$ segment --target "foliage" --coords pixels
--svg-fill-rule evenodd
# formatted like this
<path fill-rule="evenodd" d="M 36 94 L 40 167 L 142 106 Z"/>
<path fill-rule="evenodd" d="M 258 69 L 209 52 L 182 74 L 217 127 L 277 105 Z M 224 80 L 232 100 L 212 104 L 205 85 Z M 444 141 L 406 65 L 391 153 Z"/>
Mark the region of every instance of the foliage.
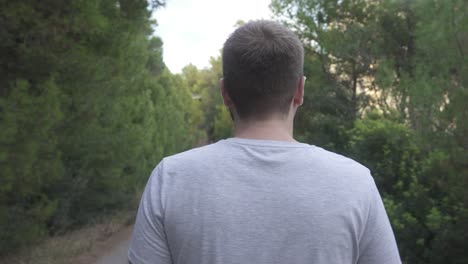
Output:
<path fill-rule="evenodd" d="M 166 3 L 160 0 L 26 1 L 0 1 L 0 180 L 0 255 L 19 248 L 47 235 L 60 233 L 90 221 L 95 217 L 129 205 L 145 183 L 151 170 L 162 157 L 199 144 L 215 141 L 232 135 L 232 123 L 229 111 L 223 105 L 218 85 L 222 74 L 221 57 L 211 58 L 211 66 L 202 70 L 188 64 L 180 74 L 171 74 L 162 61 L 162 40 L 152 35 L 151 11 Z M 277 17 L 297 32 L 305 46 L 304 74 L 307 78 L 305 101 L 296 118 L 295 136 L 300 140 L 348 155 L 370 168 L 381 192 L 405 263 L 467 263 L 466 242 L 468 238 L 468 126 L 467 91 L 468 3 L 463 0 L 443 1 L 343 0 L 273 0 L 271 6 Z"/>
<path fill-rule="evenodd" d="M 128 1 L 123 0 L 75 1 L 68 2 L 49 0 L 45 1 L 2 1 L 0 11 L 2 26 L 0 36 L 0 255 L 50 234 L 56 234 L 85 223 L 102 214 L 130 205 L 136 192 L 140 191 L 152 169 L 162 157 L 191 147 L 197 139 L 195 135 L 186 132 L 195 130 L 192 112 L 194 107 L 187 85 L 181 78 L 170 73 L 162 61 L 162 40 L 151 36 L 154 22 L 150 20 L 151 11 L 146 0 Z M 163 1 L 151 1 L 152 8 L 157 8 Z"/>
<path fill-rule="evenodd" d="M 205 141 L 211 142 L 232 136 L 233 125 L 231 117 L 228 110 L 223 104 L 220 89 L 220 81 L 222 77 L 222 69 L 221 56 L 210 60 L 211 67 L 200 70 L 191 64 L 183 68 L 181 76 L 186 81 L 193 96 L 198 99 L 196 101 L 198 111 L 202 111 L 195 114 L 199 117 L 197 118 L 199 129 L 206 132 L 206 137 Z"/>
<path fill-rule="evenodd" d="M 49 188 L 63 177 L 63 166 L 60 153 L 57 149 L 57 136 L 52 133 L 62 118 L 62 114 L 59 108 L 59 91 L 52 81 L 41 84 L 39 89 L 43 91 L 40 96 L 29 96 L 30 87 L 26 81 L 19 80 L 13 84 L 14 88 L 8 99 L 0 98 L 2 128 L 0 132 L 0 164 L 1 168 L 0 189 L 0 246 L 7 246 L 3 243 L 7 243 L 13 247 L 44 234 L 46 229 L 46 220 L 50 219 L 57 207 L 57 201 L 48 192 Z"/>
<path fill-rule="evenodd" d="M 217 113 L 217 114 L 214 121 L 214 139 L 223 139 L 228 138 L 233 136 L 233 123 L 231 114 L 226 106 L 222 105 L 217 105 L 216 109 Z"/>

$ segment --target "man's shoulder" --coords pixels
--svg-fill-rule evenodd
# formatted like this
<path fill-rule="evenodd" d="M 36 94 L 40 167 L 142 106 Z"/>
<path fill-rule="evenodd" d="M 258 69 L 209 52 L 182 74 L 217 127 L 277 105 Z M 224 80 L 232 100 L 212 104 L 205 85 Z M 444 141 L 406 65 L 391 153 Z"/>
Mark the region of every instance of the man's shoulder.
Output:
<path fill-rule="evenodd" d="M 194 148 L 172 155 L 168 156 L 163 159 L 165 166 L 177 167 L 181 166 L 185 164 L 189 164 L 193 165 L 220 155 L 223 150 L 220 142 L 218 142 Z"/>
<path fill-rule="evenodd" d="M 314 158 L 320 161 L 325 164 L 328 164 L 333 166 L 342 167 L 351 167 L 360 170 L 369 171 L 369 169 L 362 164 L 349 157 L 318 147 L 315 147 L 315 149 Z"/>
<path fill-rule="evenodd" d="M 307 171 L 318 171 L 329 176 L 342 177 L 359 181 L 363 180 L 367 181 L 372 177 L 368 168 L 353 159 L 337 153 L 312 145 L 304 144 L 297 152 L 291 153 L 290 164 L 298 172 Z M 241 151 L 234 153 L 237 149 L 224 141 L 218 141 L 218 142 L 195 148 L 169 156 L 163 159 L 165 171 L 174 173 L 192 171 L 190 172 L 202 171 L 206 172 L 216 168 L 221 168 L 217 165 L 223 164 L 227 166 L 235 166 L 237 161 L 241 160 L 245 161 L 245 158 L 238 158 L 242 155 L 252 154 L 248 152 Z M 248 164 L 255 164 L 253 161 Z M 237 158 L 232 158 L 234 154 Z"/>
<path fill-rule="evenodd" d="M 322 171 L 330 177 L 335 177 L 341 181 L 359 183 L 365 182 L 369 184 L 373 183 L 373 178 L 369 169 L 365 166 L 349 157 L 330 151 L 324 149 L 319 147 L 316 147 L 312 158 L 315 164 L 320 167 L 321 172 Z"/>

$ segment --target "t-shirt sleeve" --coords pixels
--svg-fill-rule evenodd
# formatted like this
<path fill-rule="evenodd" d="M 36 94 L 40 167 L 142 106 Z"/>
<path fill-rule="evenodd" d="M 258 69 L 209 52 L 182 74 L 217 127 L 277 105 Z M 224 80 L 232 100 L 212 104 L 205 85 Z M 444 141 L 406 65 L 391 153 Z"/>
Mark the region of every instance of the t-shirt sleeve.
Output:
<path fill-rule="evenodd" d="M 371 180 L 369 198 L 369 207 L 367 221 L 362 236 L 359 242 L 359 255 L 358 264 L 372 264 L 376 263 L 383 264 L 400 264 L 401 262 L 394 234 L 382 201 L 381 197 L 373 179 L 370 176 Z"/>
<path fill-rule="evenodd" d="M 161 196 L 162 178 L 162 162 L 153 171 L 143 193 L 139 207 L 134 228 L 133 234 L 128 253 L 128 259 L 131 264 L 151 264 L 155 263 L 162 264 L 172 264 L 166 236 L 164 229 L 163 219 L 164 215 Z"/>

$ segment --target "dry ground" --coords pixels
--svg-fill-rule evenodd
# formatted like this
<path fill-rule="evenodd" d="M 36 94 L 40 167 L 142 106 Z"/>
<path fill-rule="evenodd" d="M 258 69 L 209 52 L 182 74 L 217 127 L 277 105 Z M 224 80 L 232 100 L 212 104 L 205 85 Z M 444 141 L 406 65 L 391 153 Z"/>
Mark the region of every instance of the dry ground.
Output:
<path fill-rule="evenodd" d="M 128 243 L 133 226 L 135 211 L 124 211 L 103 219 L 98 223 L 84 227 L 69 233 L 62 236 L 50 238 L 35 246 L 28 247 L 14 255 L 6 258 L 0 258 L 0 263 L 19 264 L 86 264 L 99 262 L 103 259 L 115 257 L 116 254 L 122 256 L 124 250 L 121 248 L 126 247 L 123 243 Z M 120 263 L 108 262 L 118 264 Z"/>

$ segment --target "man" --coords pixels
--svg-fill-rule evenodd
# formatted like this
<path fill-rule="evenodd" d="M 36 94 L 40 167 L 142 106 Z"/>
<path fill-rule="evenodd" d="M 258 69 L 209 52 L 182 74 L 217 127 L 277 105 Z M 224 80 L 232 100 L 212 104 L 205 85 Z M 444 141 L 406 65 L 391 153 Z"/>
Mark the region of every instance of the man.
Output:
<path fill-rule="evenodd" d="M 277 23 L 269 21 L 255 21 L 238 28 L 225 43 L 223 50 L 223 78 L 221 88 L 225 104 L 230 110 L 234 121 L 235 137 L 163 159 L 153 172 L 143 194 L 129 251 L 130 263 L 187 264 L 220 264 L 239 263 L 266 264 L 313 263 L 317 264 L 344 263 L 401 263 L 394 236 L 380 196 L 368 169 L 354 161 L 312 145 L 297 142 L 293 137 L 293 120 L 298 107 L 304 102 L 303 45 L 293 32 Z"/>

